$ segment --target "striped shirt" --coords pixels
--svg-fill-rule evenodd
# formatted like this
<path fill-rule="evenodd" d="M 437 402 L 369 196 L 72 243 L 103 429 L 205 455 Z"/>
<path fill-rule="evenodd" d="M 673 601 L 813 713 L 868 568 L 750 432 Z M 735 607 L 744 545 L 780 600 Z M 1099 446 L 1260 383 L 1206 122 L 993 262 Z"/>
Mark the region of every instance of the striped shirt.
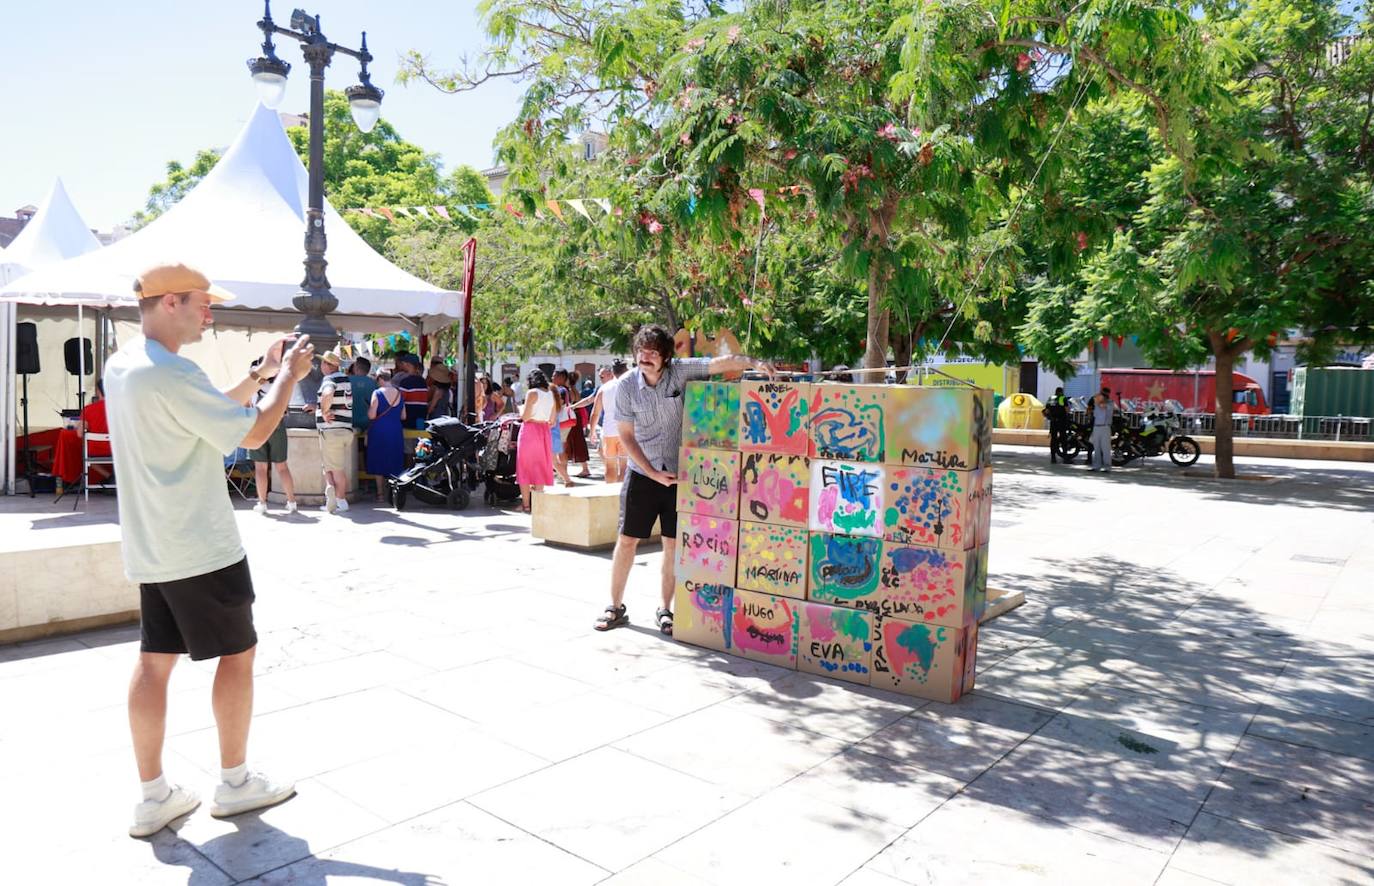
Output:
<path fill-rule="evenodd" d="M 633 423 L 635 439 L 652 466 L 675 473 L 678 468 L 678 451 L 681 444 L 684 395 L 687 381 L 709 377 L 710 358 L 675 358 L 665 368 L 657 384 L 650 387 L 638 367 L 622 376 L 616 386 L 614 410 L 617 421 Z M 634 460 L 630 459 L 629 469 L 643 473 Z"/>
<path fill-rule="evenodd" d="M 318 429 L 352 429 L 353 407 L 351 382 L 348 376 L 340 371 L 326 377 L 320 386 L 316 414 L 316 424 Z M 332 398 L 329 413 L 325 414 L 321 405 L 325 394 L 331 394 Z"/>

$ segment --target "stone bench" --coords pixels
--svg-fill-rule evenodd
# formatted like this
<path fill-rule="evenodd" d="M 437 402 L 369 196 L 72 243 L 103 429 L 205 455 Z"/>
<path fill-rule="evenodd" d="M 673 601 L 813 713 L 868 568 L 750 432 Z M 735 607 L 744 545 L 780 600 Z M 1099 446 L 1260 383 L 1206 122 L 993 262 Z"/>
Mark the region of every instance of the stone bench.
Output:
<path fill-rule="evenodd" d="M 618 535 L 620 483 L 596 483 L 566 487 L 547 487 L 544 492 L 535 494 L 532 499 L 531 535 L 549 544 L 585 549 L 596 549 L 614 546 Z M 656 526 L 653 538 L 659 538 Z"/>
<path fill-rule="evenodd" d="M 19 537 L 0 547 L 0 645 L 79 631 L 96 627 L 137 622 L 139 615 L 139 587 L 124 576 L 117 524 L 24 532 L 21 540 L 32 547 L 18 548 Z"/>

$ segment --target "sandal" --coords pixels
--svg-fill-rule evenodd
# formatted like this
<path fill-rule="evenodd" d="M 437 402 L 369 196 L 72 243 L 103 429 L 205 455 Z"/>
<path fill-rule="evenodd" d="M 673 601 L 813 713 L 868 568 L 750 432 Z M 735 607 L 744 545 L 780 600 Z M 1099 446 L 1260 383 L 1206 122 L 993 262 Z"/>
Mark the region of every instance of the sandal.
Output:
<path fill-rule="evenodd" d="M 665 635 L 671 636 L 673 632 L 673 613 L 665 607 L 656 611 L 656 617 L 659 629 Z"/>
<path fill-rule="evenodd" d="M 595 621 L 594 628 L 599 631 L 606 631 L 629 623 L 626 607 L 622 603 L 619 607 L 613 606 L 607 606 L 603 614 Z"/>

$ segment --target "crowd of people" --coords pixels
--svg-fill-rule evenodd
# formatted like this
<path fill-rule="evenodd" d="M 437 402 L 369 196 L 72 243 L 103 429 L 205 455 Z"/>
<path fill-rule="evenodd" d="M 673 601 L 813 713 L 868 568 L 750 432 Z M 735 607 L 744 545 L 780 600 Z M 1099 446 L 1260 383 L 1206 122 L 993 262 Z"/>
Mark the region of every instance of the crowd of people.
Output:
<path fill-rule="evenodd" d="M 383 500 L 385 479 L 401 474 L 406 462 L 405 429 L 422 429 L 428 419 L 455 414 L 455 376 L 439 355 L 431 358 L 429 372 L 422 372 L 422 359 L 406 351 L 395 355 L 392 368 L 373 369 L 373 361 L 360 355 L 343 368 L 345 360 L 336 349 L 319 355 L 321 379 L 314 402 L 301 404 L 300 410 L 311 415 L 319 437 L 324 479 L 325 513 L 348 512 L 348 466 L 356 447 L 361 444 L 360 466 L 373 479 L 377 501 Z M 285 416 L 266 442 L 247 453 L 254 466 L 258 502 L 253 510 L 264 514 L 268 511 L 269 467 L 275 468 L 277 484 L 285 496 L 287 514 L 298 510 L 294 482 L 288 464 L 289 437 Z M 261 357 L 249 368 L 261 381 L 256 397 L 260 401 L 270 389 L 274 377 L 260 374 Z"/>

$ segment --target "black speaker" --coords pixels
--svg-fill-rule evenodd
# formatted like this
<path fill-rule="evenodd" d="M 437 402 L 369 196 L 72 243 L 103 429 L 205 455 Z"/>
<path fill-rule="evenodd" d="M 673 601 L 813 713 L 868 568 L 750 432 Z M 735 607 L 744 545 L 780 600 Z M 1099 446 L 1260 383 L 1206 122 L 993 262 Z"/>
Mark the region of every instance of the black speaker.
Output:
<path fill-rule="evenodd" d="M 16 326 L 17 334 L 16 373 L 23 375 L 36 374 L 40 372 L 40 364 L 36 324 L 32 322 L 18 322 Z"/>
<path fill-rule="evenodd" d="M 69 338 L 64 344 L 64 359 L 67 372 L 73 375 L 82 375 L 82 358 L 84 357 L 85 374 L 91 374 L 94 370 L 93 353 L 91 339 L 83 338 Z"/>

